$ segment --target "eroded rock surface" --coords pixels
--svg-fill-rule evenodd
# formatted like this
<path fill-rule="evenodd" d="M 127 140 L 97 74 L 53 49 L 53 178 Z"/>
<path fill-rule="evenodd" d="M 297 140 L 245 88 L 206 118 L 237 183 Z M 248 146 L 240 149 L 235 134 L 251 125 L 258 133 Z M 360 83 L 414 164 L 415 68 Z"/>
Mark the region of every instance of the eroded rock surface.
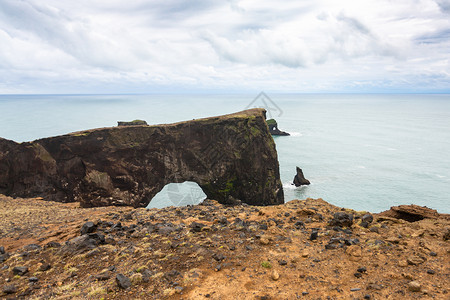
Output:
<path fill-rule="evenodd" d="M 284 199 L 275 145 L 265 121 L 265 109 L 251 109 L 238 113 L 165 125 L 149 126 L 126 126 L 90 130 L 20 144 L 10 140 L 0 139 L 0 193 L 11 196 L 28 197 L 42 196 L 49 200 L 68 202 L 78 201 L 84 206 L 130 205 L 136 207 L 145 207 L 158 192 L 167 184 L 191 181 L 198 183 L 208 197 L 226 204 L 230 197 L 252 205 L 269 205 L 283 203 Z"/>
<path fill-rule="evenodd" d="M 411 222 L 415 222 L 427 218 L 434 219 L 438 217 L 439 215 L 436 210 L 425 207 L 423 207 L 416 205 L 401 205 L 399 206 L 394 206 L 390 208 L 390 210 L 382 212 L 383 213 L 379 214 L 385 217 L 390 217 L 398 219 L 402 219 Z"/>

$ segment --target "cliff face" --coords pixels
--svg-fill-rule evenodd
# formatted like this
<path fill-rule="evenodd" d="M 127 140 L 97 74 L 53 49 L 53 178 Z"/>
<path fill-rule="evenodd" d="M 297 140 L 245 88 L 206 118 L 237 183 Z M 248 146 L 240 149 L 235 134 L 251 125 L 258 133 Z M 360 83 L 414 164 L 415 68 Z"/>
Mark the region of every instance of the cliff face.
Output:
<path fill-rule="evenodd" d="M 226 203 L 234 198 L 253 205 L 269 205 L 283 203 L 283 193 L 275 145 L 265 122 L 265 109 L 252 109 L 234 114 L 164 125 L 150 126 L 131 126 L 96 129 L 19 144 L 5 139 L 0 139 L 0 193 L 13 196 L 26 197 L 42 196 L 46 199 L 67 202 L 78 201 L 84 206 L 130 205 L 136 207 L 145 207 L 158 192 L 167 184 L 191 181 L 198 183 L 208 197 Z"/>

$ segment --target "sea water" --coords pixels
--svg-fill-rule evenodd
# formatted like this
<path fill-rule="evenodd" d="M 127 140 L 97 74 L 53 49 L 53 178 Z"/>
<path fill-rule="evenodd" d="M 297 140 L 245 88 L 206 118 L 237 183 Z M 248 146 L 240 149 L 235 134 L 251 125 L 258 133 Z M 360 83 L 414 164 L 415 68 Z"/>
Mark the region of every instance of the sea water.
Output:
<path fill-rule="evenodd" d="M 0 95 L 0 137 L 21 142 L 93 128 L 115 126 L 119 120 L 145 119 L 149 124 L 168 123 L 236 112 L 251 107 L 265 107 L 268 111 L 268 116 L 277 119 L 279 129 L 289 132 L 290 136 L 274 137 L 277 149 L 286 201 L 310 197 L 321 198 L 335 205 L 374 212 L 386 210 L 391 206 L 403 204 L 425 205 L 444 213 L 450 213 L 450 95 L 418 94 L 399 95 L 377 94 L 266 94 L 262 99 L 255 94 L 230 95 L 193 94 L 154 95 Z M 182 185 L 168 185 L 152 201 L 149 207 L 192 204 L 205 196 L 193 182 Z M 300 166 L 312 185 L 296 188 L 292 184 L 296 166 Z"/>

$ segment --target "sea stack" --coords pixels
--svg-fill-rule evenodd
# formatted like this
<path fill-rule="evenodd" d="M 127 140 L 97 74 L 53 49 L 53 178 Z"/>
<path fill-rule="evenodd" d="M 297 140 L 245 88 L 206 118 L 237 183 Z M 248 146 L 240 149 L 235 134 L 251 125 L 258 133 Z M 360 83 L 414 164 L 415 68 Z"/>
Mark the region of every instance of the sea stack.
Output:
<path fill-rule="evenodd" d="M 290 134 L 286 132 L 282 131 L 278 129 L 277 121 L 274 119 L 270 119 L 266 121 L 269 128 L 269 131 L 271 135 L 282 136 L 289 136 Z"/>
<path fill-rule="evenodd" d="M 296 187 L 298 187 L 304 185 L 309 185 L 310 183 L 310 181 L 305 178 L 301 168 L 297 167 L 296 166 L 296 171 L 297 173 L 294 178 L 293 182 Z"/>

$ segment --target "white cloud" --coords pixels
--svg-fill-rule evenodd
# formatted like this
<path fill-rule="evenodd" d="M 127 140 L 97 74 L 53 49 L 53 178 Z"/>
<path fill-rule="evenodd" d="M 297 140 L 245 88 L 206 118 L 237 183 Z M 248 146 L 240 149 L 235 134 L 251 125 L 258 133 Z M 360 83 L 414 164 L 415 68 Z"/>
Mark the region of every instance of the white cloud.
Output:
<path fill-rule="evenodd" d="M 433 91 L 450 90 L 448 50 L 450 45 L 449 1 L 439 0 L 357 1 L 270 1 L 231 0 L 226 2 L 204 0 L 186 1 L 177 0 L 153 1 L 136 0 L 127 2 L 116 0 L 90 1 L 46 0 L 0 0 L 0 92 L 150 92 L 156 88 L 167 90 L 176 89 L 242 90 L 313 91 L 383 91 L 396 90 Z"/>

